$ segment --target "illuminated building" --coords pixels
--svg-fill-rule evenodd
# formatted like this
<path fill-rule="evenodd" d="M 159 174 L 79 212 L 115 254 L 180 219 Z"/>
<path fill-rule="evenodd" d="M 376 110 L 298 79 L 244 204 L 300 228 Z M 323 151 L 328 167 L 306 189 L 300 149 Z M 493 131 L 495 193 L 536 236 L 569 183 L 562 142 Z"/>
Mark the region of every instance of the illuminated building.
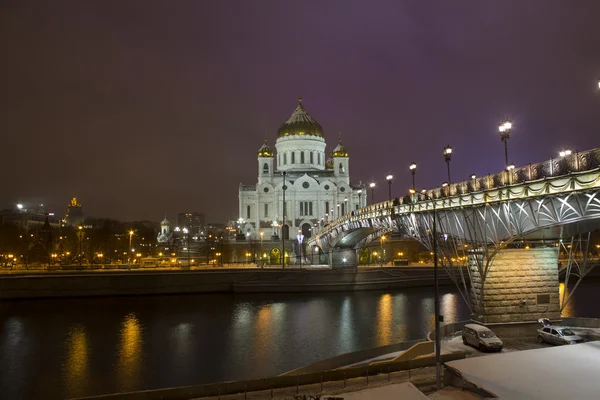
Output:
<path fill-rule="evenodd" d="M 65 215 L 64 220 L 65 225 L 70 226 L 78 226 L 83 224 L 84 220 L 84 215 L 82 205 L 78 201 L 76 197 L 73 197 L 70 203 L 67 208 L 67 211 Z"/>
<path fill-rule="evenodd" d="M 366 205 L 366 192 L 363 184 L 355 185 L 351 184 L 349 170 L 349 154 L 340 137 L 339 142 L 328 156 L 326 149 L 326 143 L 321 125 L 309 115 L 300 100 L 292 115 L 279 128 L 274 152 L 265 139 L 265 143 L 258 151 L 258 183 L 253 185 L 239 185 L 239 214 L 238 225 L 239 233 L 251 239 L 258 239 L 261 231 L 265 237 L 277 237 L 283 232 L 285 238 L 295 238 L 299 229 L 305 237 L 310 237 L 314 229 L 325 224 L 334 219 Z M 285 221 L 283 221 L 284 211 L 283 196 L 285 178 Z"/>
<path fill-rule="evenodd" d="M 181 228 L 186 227 L 193 235 L 197 235 L 204 230 L 205 226 L 205 218 L 204 214 L 196 212 L 192 212 L 190 213 L 178 213 L 177 220 L 177 226 Z"/>

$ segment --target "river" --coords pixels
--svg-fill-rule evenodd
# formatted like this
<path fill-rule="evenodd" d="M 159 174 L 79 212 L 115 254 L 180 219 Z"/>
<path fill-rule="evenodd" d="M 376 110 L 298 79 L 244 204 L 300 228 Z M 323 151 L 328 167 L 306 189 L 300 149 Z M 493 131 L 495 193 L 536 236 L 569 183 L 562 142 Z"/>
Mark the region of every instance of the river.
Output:
<path fill-rule="evenodd" d="M 423 338 L 433 327 L 433 296 L 430 288 L 416 288 L 383 292 L 375 291 L 317 294 L 195 295 L 33 300 L 0 303 L 0 399 L 55 399 L 268 376 L 278 374 L 335 355 L 408 340 Z M 600 317 L 600 280 L 582 283 L 565 310 L 564 316 Z M 440 306 L 446 322 L 469 319 L 468 308 L 454 287 L 441 288 Z"/>

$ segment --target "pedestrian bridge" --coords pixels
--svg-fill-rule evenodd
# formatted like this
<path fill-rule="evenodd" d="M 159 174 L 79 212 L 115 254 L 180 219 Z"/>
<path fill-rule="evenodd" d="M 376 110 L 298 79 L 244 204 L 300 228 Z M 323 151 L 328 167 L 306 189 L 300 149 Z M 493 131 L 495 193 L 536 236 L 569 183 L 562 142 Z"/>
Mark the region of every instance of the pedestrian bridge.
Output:
<path fill-rule="evenodd" d="M 399 232 L 418 241 L 428 249 L 433 250 L 433 241 L 437 239 L 439 261 L 449 272 L 463 270 L 457 266 L 468 266 L 472 287 L 481 286 L 480 293 L 474 293 L 476 297 L 483 297 L 483 288 L 493 263 L 497 266 L 505 262 L 511 264 L 525 262 L 535 263 L 540 260 L 552 264 L 552 270 L 557 269 L 559 251 L 564 247 L 569 259 L 575 260 L 575 251 L 587 252 L 590 246 L 589 233 L 600 227 L 600 147 L 562 157 L 452 184 L 365 207 L 332 222 L 307 241 L 308 246 L 315 246 L 329 255 L 332 268 L 356 264 L 356 251 L 387 232 Z M 581 279 L 590 265 L 578 265 L 574 268 Z M 515 256 L 515 251 L 520 247 L 538 255 L 532 258 L 525 253 Z M 475 308 L 483 308 L 483 298 L 480 303 L 469 301 Z M 558 302 L 558 292 L 551 297 L 550 303 Z M 434 218 L 438 234 L 433 238 Z M 557 272 L 552 284 L 558 288 Z M 457 283 L 461 280 L 465 283 L 465 277 L 457 276 Z M 588 234 L 587 239 L 581 240 L 581 234 Z M 547 269 L 548 265 L 531 267 Z M 502 252 L 507 258 L 497 256 Z M 467 293 L 467 284 L 462 287 Z M 528 244 L 521 247 L 521 241 Z"/>

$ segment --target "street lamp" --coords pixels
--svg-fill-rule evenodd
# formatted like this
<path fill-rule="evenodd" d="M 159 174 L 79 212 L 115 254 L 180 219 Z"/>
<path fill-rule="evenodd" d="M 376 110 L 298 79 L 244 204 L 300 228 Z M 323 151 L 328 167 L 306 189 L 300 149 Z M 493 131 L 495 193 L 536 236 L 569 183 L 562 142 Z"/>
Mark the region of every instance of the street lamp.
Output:
<path fill-rule="evenodd" d="M 131 230 L 129 232 L 129 247 L 131 253 L 132 250 L 132 238 L 134 234 L 134 232 L 135 231 Z M 130 258 L 129 259 L 130 261 Z"/>
<path fill-rule="evenodd" d="M 412 162 L 409 167 L 410 170 L 412 175 L 412 186 L 413 188 L 416 187 L 415 184 L 415 176 L 417 165 L 415 162 Z"/>
<path fill-rule="evenodd" d="M 376 184 L 373 182 L 372 181 L 369 185 L 369 186 L 371 189 L 371 202 L 372 200 L 371 204 L 374 204 L 374 192 Z"/>
<path fill-rule="evenodd" d="M 390 202 L 392 198 L 391 191 L 391 187 L 392 183 L 393 175 L 390 174 L 386 176 L 386 179 L 388 183 L 389 198 Z"/>
<path fill-rule="evenodd" d="M 191 267 L 190 258 L 190 237 L 188 229 L 185 226 L 182 230 L 183 234 L 186 235 L 187 243 L 187 251 L 188 267 Z"/>
<path fill-rule="evenodd" d="M 282 186 L 283 198 L 283 205 L 282 210 L 283 218 L 281 230 L 282 242 L 282 247 L 281 252 L 282 256 L 281 265 L 282 263 L 282 268 L 285 268 L 285 239 L 284 228 L 286 225 L 286 209 L 285 192 L 287 188 L 285 184 L 286 172 L 287 171 L 283 171 L 282 174 L 283 178 L 282 182 L 283 182 Z"/>
<path fill-rule="evenodd" d="M 381 267 L 383 267 L 384 261 L 384 255 L 385 255 L 383 247 L 384 240 L 386 239 L 385 235 L 382 235 L 380 238 L 380 242 L 381 260 Z"/>
<path fill-rule="evenodd" d="M 504 121 L 499 127 L 499 131 L 501 134 L 501 140 L 504 144 L 505 156 L 505 165 L 508 166 L 508 157 L 507 142 L 510 137 L 510 135 L 512 127 L 512 123 L 509 121 Z"/>
<path fill-rule="evenodd" d="M 260 245 L 261 261 L 261 265 L 265 265 L 262 263 L 264 263 L 262 255 L 263 251 L 263 236 L 264 232 L 262 231 L 261 230 L 259 234 L 260 236 Z"/>
<path fill-rule="evenodd" d="M 431 201 L 433 206 L 433 221 L 432 226 L 433 246 L 434 268 L 434 301 L 435 323 L 435 349 L 436 371 L 436 386 L 438 390 L 441 388 L 440 371 L 441 342 L 440 333 L 440 307 L 439 300 L 438 277 L 438 265 L 437 242 L 437 228 L 436 217 L 437 219 L 436 207 L 434 199 L 428 195 L 425 189 L 420 192 L 426 199 Z M 416 193 L 415 189 L 410 189 L 411 195 Z"/>
<path fill-rule="evenodd" d="M 447 165 L 448 182 L 450 185 L 451 181 L 450 168 L 450 164 L 452 152 L 452 148 L 448 145 L 443 149 L 443 154 L 445 161 Z"/>
<path fill-rule="evenodd" d="M 362 197 L 362 189 L 360 189 L 356 192 L 358 193 L 359 207 L 362 208 L 361 195 Z"/>

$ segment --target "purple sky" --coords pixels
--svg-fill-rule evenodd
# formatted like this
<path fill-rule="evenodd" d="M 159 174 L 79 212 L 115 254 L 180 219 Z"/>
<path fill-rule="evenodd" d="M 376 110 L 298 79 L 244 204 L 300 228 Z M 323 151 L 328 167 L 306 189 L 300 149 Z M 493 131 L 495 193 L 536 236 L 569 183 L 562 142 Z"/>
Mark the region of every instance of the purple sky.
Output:
<path fill-rule="evenodd" d="M 600 75 L 600 0 L 430 1 L 176 1 L 3 1 L 0 5 L 0 130 L 2 138 L 0 209 L 21 202 L 43 202 L 61 213 L 72 195 L 79 196 L 87 215 L 154 220 L 186 210 L 205 212 L 210 222 L 237 218 L 238 183 L 256 183 L 256 152 L 266 135 L 273 145 L 278 127 L 294 109 L 299 95 L 308 111 L 323 126 L 330 152 L 340 131 L 349 150 L 352 181 L 378 181 L 377 200 L 387 197 L 384 175 L 394 173 L 394 195 L 403 195 L 410 185 L 409 162 L 418 162 L 417 187 L 436 187 L 446 178 L 442 149 L 447 143 L 453 145 L 452 180 L 461 180 L 473 172 L 479 175 L 501 171 L 505 160 L 496 127 L 505 117 L 515 121 L 508 154 L 516 166 L 549 158 L 566 146 L 581 150 L 599 146 L 600 96 L 596 82 Z"/>

